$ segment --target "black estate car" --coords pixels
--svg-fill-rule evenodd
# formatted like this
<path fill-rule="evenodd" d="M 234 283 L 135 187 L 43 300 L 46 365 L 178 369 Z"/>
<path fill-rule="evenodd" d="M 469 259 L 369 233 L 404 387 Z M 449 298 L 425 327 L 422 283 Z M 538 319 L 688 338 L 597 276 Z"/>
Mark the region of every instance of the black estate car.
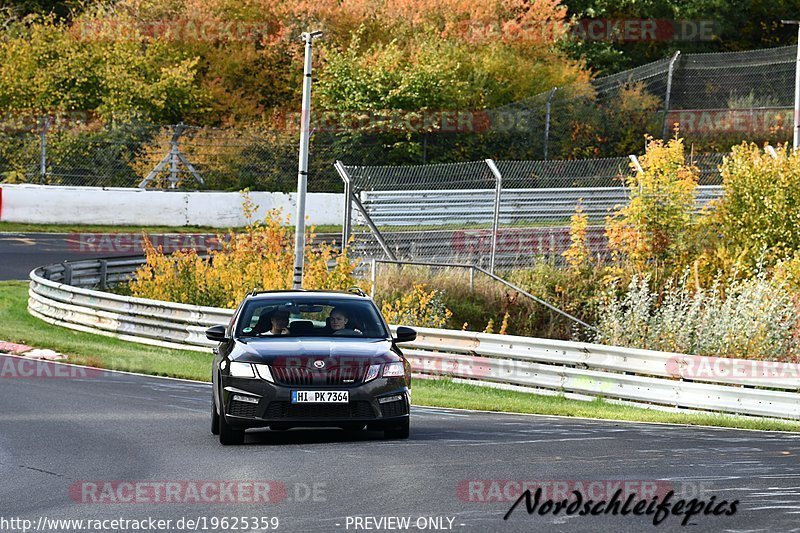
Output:
<path fill-rule="evenodd" d="M 252 293 L 240 304 L 227 326 L 214 326 L 206 331 L 207 338 L 220 343 L 215 349 L 212 367 L 213 392 L 212 405 L 212 434 L 218 434 L 222 444 L 239 444 L 243 442 L 245 429 L 259 427 L 281 430 L 297 427 L 339 427 L 352 430 L 382 430 L 387 438 L 407 438 L 409 433 L 410 387 L 410 365 L 395 344 L 416 339 L 416 333 L 412 328 L 399 327 L 394 339 L 373 300 L 359 290 L 347 293 L 294 290 Z"/>

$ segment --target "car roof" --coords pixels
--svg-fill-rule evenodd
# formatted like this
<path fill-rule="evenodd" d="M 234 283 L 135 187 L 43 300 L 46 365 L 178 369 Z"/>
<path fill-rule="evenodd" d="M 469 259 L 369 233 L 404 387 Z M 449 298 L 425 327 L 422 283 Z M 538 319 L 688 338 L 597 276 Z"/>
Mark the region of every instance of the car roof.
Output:
<path fill-rule="evenodd" d="M 267 301 L 277 299 L 288 296 L 298 299 L 333 298 L 337 299 L 358 301 L 371 300 L 369 296 L 364 296 L 349 292 L 308 290 L 278 290 L 276 291 L 265 291 L 248 295 L 248 300 L 263 300 Z"/>

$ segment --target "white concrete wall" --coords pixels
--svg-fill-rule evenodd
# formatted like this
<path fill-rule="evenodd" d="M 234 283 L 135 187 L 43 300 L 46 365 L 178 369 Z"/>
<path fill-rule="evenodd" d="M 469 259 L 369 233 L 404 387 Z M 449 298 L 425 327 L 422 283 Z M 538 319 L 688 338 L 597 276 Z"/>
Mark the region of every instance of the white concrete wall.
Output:
<path fill-rule="evenodd" d="M 199 192 L 159 191 L 125 188 L 68 187 L 22 184 L 18 185 L 0 185 L 0 221 L 32 223 L 184 226 L 189 225 L 209 226 L 221 228 L 244 226 L 247 222 L 242 211 L 242 194 L 232 192 Z M 309 193 L 306 202 L 307 224 L 341 224 L 343 213 L 343 195 L 338 193 Z M 280 208 L 284 216 L 291 215 L 290 224 L 294 225 L 296 214 L 296 193 L 251 192 L 250 197 L 259 207 L 256 216 L 262 219 L 269 209 Z"/>

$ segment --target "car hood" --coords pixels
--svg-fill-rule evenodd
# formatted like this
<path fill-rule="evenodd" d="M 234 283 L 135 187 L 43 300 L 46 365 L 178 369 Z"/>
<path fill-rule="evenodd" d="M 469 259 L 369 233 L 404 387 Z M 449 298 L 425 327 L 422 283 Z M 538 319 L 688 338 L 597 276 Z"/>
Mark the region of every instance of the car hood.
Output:
<path fill-rule="evenodd" d="M 231 359 L 242 362 L 263 363 L 280 366 L 312 366 L 315 361 L 322 360 L 329 366 L 335 365 L 376 363 L 397 361 L 401 358 L 393 351 L 391 342 L 383 339 L 326 338 L 322 339 L 316 338 L 293 337 L 284 339 L 271 338 L 267 339 L 249 339 L 245 342 L 238 342 L 236 351 L 231 355 Z"/>

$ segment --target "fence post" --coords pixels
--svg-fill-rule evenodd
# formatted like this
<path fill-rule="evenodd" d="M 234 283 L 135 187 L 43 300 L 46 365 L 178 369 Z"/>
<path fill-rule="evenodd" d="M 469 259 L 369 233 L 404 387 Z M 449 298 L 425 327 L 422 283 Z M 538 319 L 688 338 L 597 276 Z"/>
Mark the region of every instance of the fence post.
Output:
<path fill-rule="evenodd" d="M 778 156 L 773 146 L 769 145 L 765 145 L 765 152 L 769 155 L 774 159 L 778 159 Z"/>
<path fill-rule="evenodd" d="M 50 118 L 46 116 L 42 121 L 42 128 L 40 136 L 40 184 L 46 184 L 47 166 L 47 133 L 50 123 Z"/>
<path fill-rule="evenodd" d="M 642 167 L 641 166 L 637 156 L 633 154 L 632 154 L 628 156 L 636 171 L 641 173 L 644 172 Z"/>
<path fill-rule="evenodd" d="M 474 293 L 474 267 L 471 266 L 469 270 L 469 279 L 470 293 Z"/>
<path fill-rule="evenodd" d="M 668 117 L 670 106 L 670 102 L 672 83 L 673 79 L 674 65 L 680 54 L 679 50 L 674 54 L 669 63 L 666 88 L 664 110 L 665 110 L 663 130 L 662 133 L 662 138 L 666 138 L 669 130 Z"/>
<path fill-rule="evenodd" d="M 373 222 L 365 207 L 363 205 L 351 187 L 350 195 L 349 196 L 350 200 L 360 212 L 375 238 L 387 257 L 392 260 L 397 260 L 395 255 L 388 246 L 381 233 Z M 348 174 L 343 167 L 335 164 L 335 168 L 342 178 L 343 179 L 347 178 L 350 179 Z"/>
<path fill-rule="evenodd" d="M 377 272 L 378 264 L 374 257 L 371 261 L 371 296 L 374 298 L 377 284 Z"/>
<path fill-rule="evenodd" d="M 628 156 L 635 169 L 638 173 L 644 173 L 643 169 L 636 155 L 632 154 Z M 641 179 L 636 181 L 639 183 L 639 191 L 640 197 L 643 193 Z"/>
<path fill-rule="evenodd" d="M 490 263 L 490 268 L 489 270 L 493 275 L 495 267 L 496 253 L 498 236 L 499 222 L 500 205 L 502 186 L 502 175 L 492 159 L 486 159 L 485 162 L 494 176 L 496 180 L 493 220 L 492 233 L 492 239 Z"/>
<path fill-rule="evenodd" d="M 352 201 L 352 183 L 348 174 L 341 161 L 339 159 L 333 164 L 344 184 L 344 206 L 342 230 L 342 251 L 345 251 L 349 242 L 351 231 Z"/>
<path fill-rule="evenodd" d="M 547 99 L 546 104 L 545 129 L 544 127 L 544 160 L 548 160 L 548 154 L 549 134 L 550 128 L 551 106 L 551 102 L 554 95 L 558 87 L 554 87 L 550 92 Z"/>

